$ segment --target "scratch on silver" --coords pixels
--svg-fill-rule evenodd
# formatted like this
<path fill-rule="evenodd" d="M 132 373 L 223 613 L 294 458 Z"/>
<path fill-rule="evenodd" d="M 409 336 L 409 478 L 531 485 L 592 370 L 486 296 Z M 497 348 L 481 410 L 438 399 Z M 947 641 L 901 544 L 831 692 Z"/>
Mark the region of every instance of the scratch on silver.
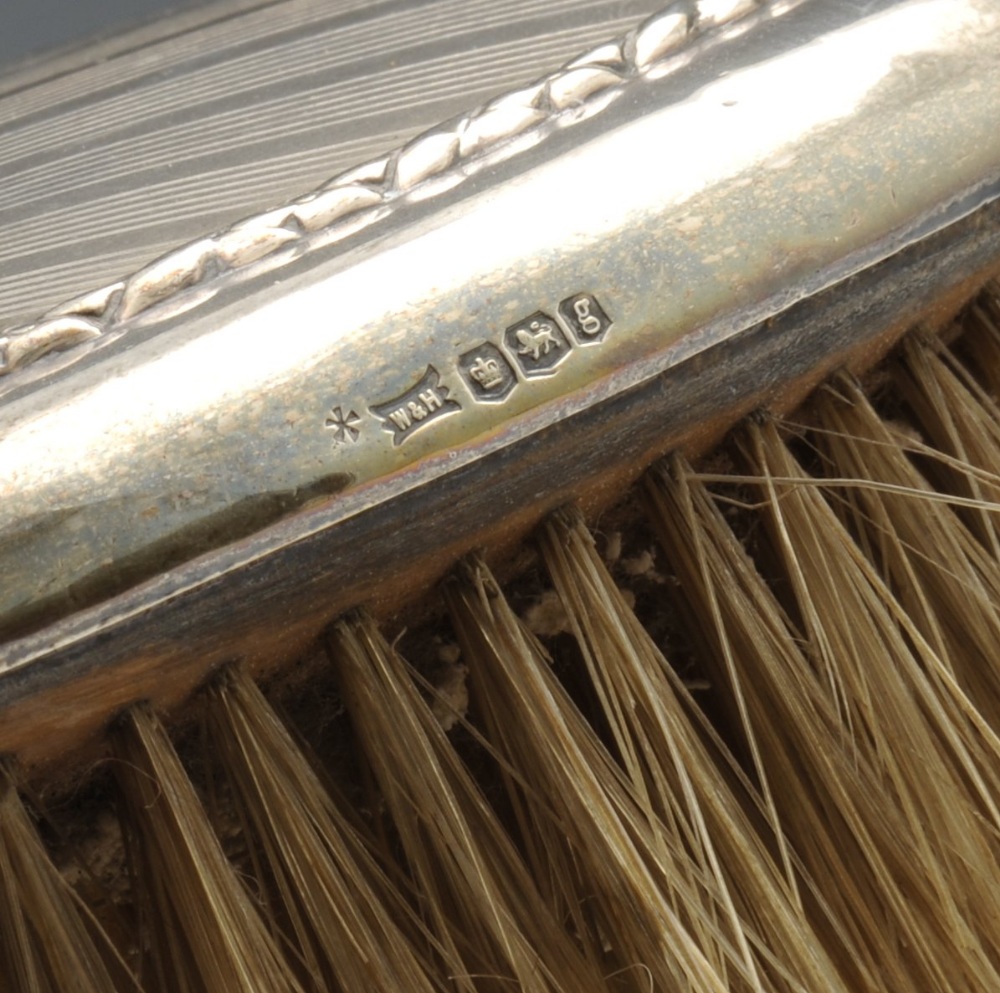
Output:
<path fill-rule="evenodd" d="M 0 377 L 25 367 L 50 352 L 69 350 L 105 338 L 125 322 L 158 306 L 166 315 L 177 310 L 164 306 L 192 287 L 205 287 L 220 275 L 274 256 L 280 265 L 279 250 L 302 245 L 311 236 L 323 231 L 327 243 L 379 220 L 392 204 L 426 184 L 433 196 L 432 180 L 448 189 L 463 180 L 462 166 L 501 149 L 503 145 L 559 118 L 571 117 L 632 79 L 657 74 L 667 60 L 709 30 L 720 28 L 771 4 L 774 0 L 676 0 L 620 39 L 592 49 L 533 84 L 490 101 L 472 113 L 445 122 L 384 157 L 341 174 L 290 204 L 239 222 L 223 232 L 180 247 L 120 281 L 62 305 L 30 325 L 11 328 L 0 335 Z"/>

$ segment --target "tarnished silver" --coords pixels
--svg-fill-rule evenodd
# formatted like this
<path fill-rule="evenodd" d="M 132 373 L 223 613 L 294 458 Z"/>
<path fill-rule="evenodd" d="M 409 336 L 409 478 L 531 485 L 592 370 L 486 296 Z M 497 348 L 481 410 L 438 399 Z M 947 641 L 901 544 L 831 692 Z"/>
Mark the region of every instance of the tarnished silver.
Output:
<path fill-rule="evenodd" d="M 233 570 L 357 514 L 377 500 L 395 499 L 653 380 L 682 361 L 735 339 L 748 328 L 978 211 L 1000 195 L 1000 6 L 993 0 L 703 0 L 670 5 L 619 40 L 599 45 L 549 75 L 456 118 L 288 203 L 170 253 L 133 274 L 6 333 L 0 351 L 8 375 L 0 381 L 0 629 L 19 636 L 46 619 L 91 606 L 171 566 L 254 534 L 253 543 L 224 566 Z M 10 652 L 0 671 L 27 665 L 34 650 Z"/>

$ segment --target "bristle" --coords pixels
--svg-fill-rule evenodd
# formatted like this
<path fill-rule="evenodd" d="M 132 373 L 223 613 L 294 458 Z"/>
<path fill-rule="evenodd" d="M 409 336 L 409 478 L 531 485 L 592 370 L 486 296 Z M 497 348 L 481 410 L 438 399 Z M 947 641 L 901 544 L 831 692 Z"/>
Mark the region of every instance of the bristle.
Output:
<path fill-rule="evenodd" d="M 146 707 L 135 706 L 121 719 L 112 739 L 116 759 L 115 772 L 120 783 L 137 885 L 147 909 L 151 986 L 165 993 L 260 993 L 300 993 L 302 989 L 284 961 L 251 899 L 223 853 L 194 791 L 159 720 Z"/>
<path fill-rule="evenodd" d="M 820 427 L 815 441 L 829 461 L 829 473 L 846 481 L 830 494 L 834 505 L 849 519 L 869 557 L 941 664 L 951 673 L 994 728 L 1000 729 L 1000 672 L 995 663 L 996 647 L 1000 642 L 1000 564 L 912 464 L 894 432 L 880 418 L 855 382 L 843 377 L 816 396 L 814 405 Z M 989 747 L 989 766 L 996 768 L 1000 744 L 988 733 L 982 747 Z M 978 495 L 987 519 L 992 516 L 982 494 Z"/>
<path fill-rule="evenodd" d="M 367 617 L 337 624 L 331 637 L 353 725 L 377 778 L 423 900 L 422 909 L 448 959 L 446 966 L 458 989 L 507 991 L 513 983 L 527 993 L 581 993 L 606 989 L 601 976 L 554 917 L 500 823 L 415 686 L 406 667 Z"/>
<path fill-rule="evenodd" d="M 531 813 L 528 830 L 536 831 L 556 854 L 562 837 L 570 847 L 555 863 L 573 865 L 583 877 L 576 899 L 586 903 L 600 931 L 605 933 L 624 976 L 631 965 L 636 988 L 645 989 L 640 964 L 655 989 L 742 990 L 842 989 L 837 974 L 818 947 L 815 937 L 775 881 L 778 873 L 747 822 L 726 853 L 737 862 L 726 873 L 703 852 L 712 842 L 706 835 L 706 821 L 717 827 L 717 819 L 695 795 L 702 778 L 696 772 L 683 797 L 660 768 L 638 790 L 610 755 L 552 673 L 540 646 L 516 619 L 482 562 L 467 567 L 465 581 L 449 587 L 449 599 L 491 740 L 525 782 L 519 796 Z M 742 870 L 759 900 L 753 911 L 740 918 L 725 887 Z M 725 805 L 729 793 L 722 778 L 707 771 L 720 793 L 707 803 Z M 635 721 L 656 721 L 658 714 L 640 714 L 641 704 L 632 700 Z M 654 810 L 668 808 L 669 823 Z M 651 802 L 649 788 L 658 792 L 658 802 Z M 662 731 L 685 737 L 676 727 Z M 651 660 L 633 656 L 639 666 Z M 706 752 L 699 757 L 712 764 Z"/>
<path fill-rule="evenodd" d="M 605 944 L 617 921 L 641 909 L 641 903 L 625 898 L 630 889 L 618 879 L 612 896 L 625 902 L 625 911 L 608 920 L 604 903 L 595 905 L 595 892 L 603 873 L 596 880 L 580 855 L 582 845 L 567 842 L 589 828 L 603 808 L 595 804 L 596 778 L 607 756 L 565 698 L 565 691 L 549 671 L 543 650 L 511 611 L 484 563 L 470 559 L 446 588 L 446 596 L 464 661 L 471 666 L 472 701 L 496 761 L 496 771 L 511 809 L 510 824 L 537 888 L 557 919 L 566 921 L 590 960 L 610 974 L 622 970 L 619 986 L 632 989 L 626 963 L 619 957 L 606 955 Z M 563 746 L 553 754 L 536 755 L 538 714 L 544 714 L 551 733 L 544 743 L 558 738 Z M 639 929 L 628 927 L 630 937 Z"/>
<path fill-rule="evenodd" d="M 837 990 L 840 981 L 802 915 L 795 876 L 780 832 L 770 834 L 766 842 L 756 829 L 747 810 L 766 806 L 734 777 L 735 764 L 698 715 L 697 707 L 609 577 L 578 514 L 552 517 L 542 532 L 541 545 L 546 565 L 565 607 L 630 785 L 652 827 L 657 849 L 679 859 L 666 875 L 668 879 L 688 873 L 690 884 L 700 891 L 700 916 L 692 924 L 703 942 L 711 933 L 705 926 L 709 920 L 717 936 L 711 957 L 731 989 L 778 990 L 818 987 Z"/>
<path fill-rule="evenodd" d="M 951 931 L 949 941 L 964 951 L 953 963 L 941 955 L 927 956 L 927 947 L 907 952 L 915 960 L 923 958 L 929 974 L 919 989 L 1000 989 L 998 934 L 993 924 L 1000 916 L 996 855 L 997 811 L 985 749 L 994 750 L 971 725 L 972 709 L 938 657 L 850 537 L 819 491 L 795 460 L 771 421 L 748 424 L 742 445 L 765 494 L 765 518 L 790 587 L 807 657 L 818 673 L 839 721 L 833 738 L 874 774 L 873 785 L 906 821 L 912 856 L 938 891 L 937 927 Z"/>
<path fill-rule="evenodd" d="M 684 461 L 678 458 L 649 477 L 646 488 L 651 518 L 677 577 L 687 609 L 685 613 L 718 694 L 742 704 L 734 726 L 756 742 L 754 773 L 769 785 L 780 822 L 814 887 L 805 902 L 838 963 L 852 979 L 852 988 L 881 990 L 964 990 L 962 930 L 949 932 L 935 881 L 940 875 L 917 856 L 925 833 L 933 834 L 933 821 L 921 826 L 915 839 L 905 818 L 887 800 L 882 780 L 859 756 L 853 738 L 846 736 L 831 684 L 803 651 L 802 640 L 708 493 Z M 944 899 L 963 903 L 965 896 L 944 890 Z M 873 654 L 872 665 L 883 660 Z"/>
<path fill-rule="evenodd" d="M 287 921 L 307 988 L 315 990 L 337 989 L 392 993 L 405 989 L 418 993 L 442 991 L 447 987 L 437 970 L 413 944 L 400 922 L 407 921 L 411 931 L 420 931 L 412 911 L 384 874 L 348 819 L 343 815 L 255 684 L 241 670 L 231 670 L 209 690 L 208 720 L 212 745 L 232 784 L 235 799 L 257 845 L 283 921 Z"/>
<path fill-rule="evenodd" d="M 994 279 L 970 306 L 964 322 L 965 327 L 970 331 L 966 346 L 973 357 L 976 371 L 994 401 L 1000 399 L 1000 283 Z"/>
<path fill-rule="evenodd" d="M 118 989 L 105 958 L 118 956 L 52 863 L 16 791 L 12 774 L 6 763 L 0 762 L 0 988 L 11 993 L 114 993 Z M 119 973 L 127 974 L 123 963 Z M 96 942 L 103 944 L 103 955 Z"/>
<path fill-rule="evenodd" d="M 940 455 L 925 461 L 937 487 L 973 503 L 955 509 L 996 560 L 1000 563 L 1000 519 L 993 504 L 1000 502 L 1000 409 L 984 388 L 977 382 L 948 349 L 935 339 L 922 334 L 908 336 L 903 342 L 901 360 L 895 367 L 894 385 L 915 416 L 917 423 Z M 965 341 L 981 340 L 986 334 L 969 334 Z"/>

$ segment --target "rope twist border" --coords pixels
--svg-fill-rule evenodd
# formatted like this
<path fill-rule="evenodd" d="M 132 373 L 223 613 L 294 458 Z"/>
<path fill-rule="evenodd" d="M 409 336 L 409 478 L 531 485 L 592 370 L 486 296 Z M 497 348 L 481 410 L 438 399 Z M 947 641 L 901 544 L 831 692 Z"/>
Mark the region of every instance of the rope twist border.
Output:
<path fill-rule="evenodd" d="M 461 169 L 502 150 L 504 146 L 571 113 L 578 114 L 630 80 L 657 73 L 668 60 L 710 30 L 720 28 L 772 4 L 775 0 L 676 0 L 618 40 L 597 46 L 532 84 L 495 98 L 472 112 L 439 124 L 387 155 L 347 171 L 288 204 L 242 220 L 221 233 L 195 241 L 165 255 L 123 279 L 57 307 L 35 322 L 0 333 L 0 378 L 27 367 L 47 353 L 70 350 L 105 339 L 131 319 L 232 271 L 244 269 L 322 232 L 325 244 L 340 239 L 382 218 L 396 201 L 435 180 L 439 185 L 429 196 L 454 187 L 466 177 Z"/>

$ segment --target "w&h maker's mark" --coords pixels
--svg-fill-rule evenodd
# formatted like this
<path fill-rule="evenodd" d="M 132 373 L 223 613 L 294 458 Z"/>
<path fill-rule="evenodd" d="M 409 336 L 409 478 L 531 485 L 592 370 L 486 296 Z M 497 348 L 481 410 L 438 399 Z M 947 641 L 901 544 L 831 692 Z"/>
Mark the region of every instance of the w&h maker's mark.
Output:
<path fill-rule="evenodd" d="M 424 374 L 414 386 L 393 399 L 374 405 L 370 408 L 383 422 L 383 428 L 392 433 L 394 445 L 399 445 L 420 428 L 447 414 L 461 409 L 460 403 L 451 397 L 449 387 L 441 382 L 439 372 L 429 364 Z"/>

